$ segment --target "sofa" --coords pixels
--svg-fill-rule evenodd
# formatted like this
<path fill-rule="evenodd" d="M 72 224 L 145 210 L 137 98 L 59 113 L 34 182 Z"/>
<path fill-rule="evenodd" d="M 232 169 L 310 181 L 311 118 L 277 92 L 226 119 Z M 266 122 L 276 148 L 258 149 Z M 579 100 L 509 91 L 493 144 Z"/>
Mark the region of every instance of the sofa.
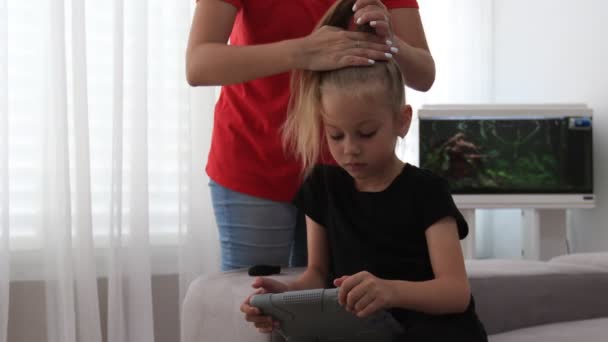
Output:
<path fill-rule="evenodd" d="M 557 257 L 547 262 L 539 261 L 490 259 L 484 260 L 466 260 L 466 266 L 477 307 L 477 312 L 487 331 L 491 342 L 580 342 L 608 342 L 608 253 L 574 254 Z M 224 341 L 253 342 L 276 342 L 284 340 L 277 334 L 260 334 L 245 319 L 238 307 L 252 291 L 251 285 L 252 279 L 244 269 L 201 276 L 190 285 L 182 307 L 181 342 Z M 303 269 L 287 268 L 273 278 L 285 281 L 295 278 Z"/>

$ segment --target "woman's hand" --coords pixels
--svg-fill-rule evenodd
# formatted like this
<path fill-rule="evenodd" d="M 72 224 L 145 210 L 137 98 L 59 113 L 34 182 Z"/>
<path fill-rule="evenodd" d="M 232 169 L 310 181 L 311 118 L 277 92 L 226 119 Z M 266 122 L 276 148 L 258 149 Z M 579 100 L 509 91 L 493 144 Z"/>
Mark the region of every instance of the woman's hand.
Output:
<path fill-rule="evenodd" d="M 334 280 L 334 285 L 339 287 L 338 298 L 341 305 L 345 306 L 346 310 L 355 314 L 360 317 L 366 317 L 381 309 L 392 307 L 393 297 L 393 289 L 390 285 L 389 281 L 375 277 L 374 275 L 366 271 L 363 271 L 351 276 L 344 276 Z"/>
<path fill-rule="evenodd" d="M 330 26 L 323 26 L 309 35 L 299 40 L 300 44 L 297 50 L 296 63 L 299 69 L 314 70 L 314 71 L 331 70 L 351 66 L 361 66 L 374 64 L 375 61 L 392 59 L 391 46 L 387 44 L 386 39 L 369 33 L 349 31 Z"/>
<path fill-rule="evenodd" d="M 278 322 L 274 321 L 270 316 L 264 315 L 262 313 L 258 308 L 251 306 L 250 300 L 253 295 L 268 293 L 279 293 L 287 291 L 287 285 L 279 281 L 273 279 L 258 277 L 253 282 L 252 287 L 256 289 L 255 292 L 248 296 L 245 301 L 241 304 L 240 309 L 245 315 L 245 321 L 252 322 L 259 332 L 264 333 L 271 333 L 274 328 L 278 327 Z"/>
<path fill-rule="evenodd" d="M 385 41 L 393 42 L 393 30 L 391 24 L 391 16 L 386 7 L 380 0 L 358 0 L 355 4 L 353 8 L 355 11 L 355 23 L 358 25 L 364 25 L 368 24 L 372 27 L 376 29 L 376 33 L 379 37 L 384 38 Z"/>
<path fill-rule="evenodd" d="M 387 7 L 379 0 L 357 0 L 353 8 L 355 12 L 354 17 L 355 23 L 358 25 L 364 25 L 369 23 L 369 25 L 375 28 L 377 35 L 386 41 L 393 42 L 393 32 L 390 19 L 391 17 Z"/>

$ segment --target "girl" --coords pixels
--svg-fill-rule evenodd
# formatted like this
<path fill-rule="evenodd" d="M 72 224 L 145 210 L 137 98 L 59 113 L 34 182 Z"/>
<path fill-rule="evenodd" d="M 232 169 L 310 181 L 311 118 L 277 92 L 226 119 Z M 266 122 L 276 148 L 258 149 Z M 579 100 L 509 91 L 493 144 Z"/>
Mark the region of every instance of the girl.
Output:
<path fill-rule="evenodd" d="M 289 291 L 334 286 L 339 287 L 339 302 L 349 311 L 363 318 L 381 309 L 388 309 L 404 327 L 405 335 L 399 337 L 399 341 L 487 341 L 486 333 L 475 312 L 459 240 L 468 234 L 468 226 L 452 199 L 445 181 L 429 172 L 401 162 L 395 154 L 396 140 L 408 132 L 412 115 L 411 107 L 405 104 L 404 83 L 398 64 L 388 60 L 368 67 L 352 67 L 322 72 L 303 71 L 297 77 L 298 87 L 284 131 L 286 141 L 303 163 L 306 179 L 293 202 L 306 213 L 308 245 L 308 267 L 298 279 L 288 285 L 268 278 L 257 278 L 253 283 L 256 293 Z M 249 304 L 249 298 L 240 306 L 246 317 L 262 332 L 271 332 L 275 323 Z M 353 13 L 338 6 L 324 17 L 324 24 L 349 28 Z M 318 146 L 326 146 L 338 165 L 313 165 L 324 150 Z M 321 144 L 320 130 L 324 135 L 326 144 Z"/>

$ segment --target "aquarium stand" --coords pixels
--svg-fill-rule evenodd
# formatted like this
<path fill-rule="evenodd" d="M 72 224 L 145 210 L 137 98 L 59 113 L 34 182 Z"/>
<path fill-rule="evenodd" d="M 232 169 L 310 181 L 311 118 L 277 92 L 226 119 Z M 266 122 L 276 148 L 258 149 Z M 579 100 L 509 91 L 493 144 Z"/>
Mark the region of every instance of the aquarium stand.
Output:
<path fill-rule="evenodd" d="M 567 209 L 522 209 L 522 258 L 534 260 L 548 260 L 553 257 L 569 253 L 567 234 Z M 460 209 L 469 226 L 469 235 L 461 243 L 463 254 L 466 259 L 475 259 L 476 255 L 475 251 L 476 239 L 475 209 Z"/>
<path fill-rule="evenodd" d="M 567 254 L 569 251 L 567 233 L 567 214 L 566 209 L 522 209 L 522 258 L 536 260 L 548 260 L 556 256 Z"/>
<path fill-rule="evenodd" d="M 555 256 L 569 253 L 567 234 L 567 209 L 590 209 L 595 207 L 595 196 L 591 194 L 533 194 L 493 195 L 489 194 L 481 195 L 453 195 L 455 203 L 469 224 L 469 236 L 461 242 L 464 256 L 470 259 L 476 258 L 475 252 L 476 232 L 475 209 L 522 209 L 522 228 L 522 258 L 536 260 L 547 260 Z"/>

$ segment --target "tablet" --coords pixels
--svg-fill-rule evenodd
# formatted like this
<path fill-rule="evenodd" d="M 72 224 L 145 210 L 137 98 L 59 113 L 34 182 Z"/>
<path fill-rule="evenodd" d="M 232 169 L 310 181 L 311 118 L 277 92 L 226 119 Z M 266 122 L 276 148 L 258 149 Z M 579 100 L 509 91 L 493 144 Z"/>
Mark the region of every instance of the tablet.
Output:
<path fill-rule="evenodd" d="M 364 318 L 360 318 L 345 310 L 338 302 L 338 289 L 312 289 L 314 290 L 292 291 L 275 294 L 268 294 L 254 295 L 250 300 L 251 305 L 260 309 L 264 314 L 269 315 L 280 323 L 280 327 L 275 330 L 289 342 L 339 342 L 343 341 L 356 342 L 390 342 L 398 334 L 402 332 L 402 327 L 389 312 L 383 310 Z"/>

